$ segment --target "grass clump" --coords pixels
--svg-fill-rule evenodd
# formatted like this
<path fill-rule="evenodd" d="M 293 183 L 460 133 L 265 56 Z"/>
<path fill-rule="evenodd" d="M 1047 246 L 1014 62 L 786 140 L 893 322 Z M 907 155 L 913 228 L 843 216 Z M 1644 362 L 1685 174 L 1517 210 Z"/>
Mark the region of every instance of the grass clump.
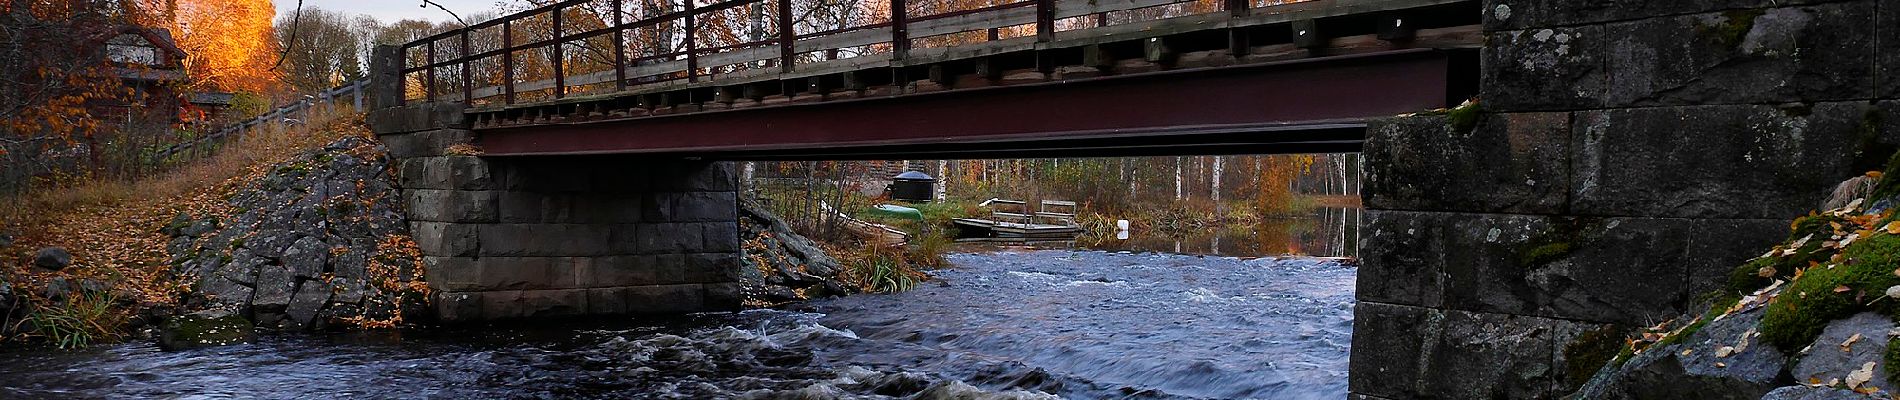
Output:
<path fill-rule="evenodd" d="M 39 338 L 43 342 L 61 349 L 71 349 L 87 347 L 94 343 L 118 340 L 121 335 L 119 328 L 128 317 L 126 312 L 115 307 L 118 299 L 109 293 L 91 292 L 75 295 L 62 302 L 36 304 L 33 311 L 20 321 L 28 337 Z"/>
<path fill-rule="evenodd" d="M 1808 269 L 1769 305 L 1762 324 L 1762 337 L 1784 351 L 1799 350 L 1814 340 L 1830 321 L 1847 317 L 1862 311 L 1879 311 L 1891 314 L 1895 301 L 1877 301 L 1889 287 L 1900 285 L 1900 276 L 1896 276 L 1896 267 L 1900 267 L 1900 236 L 1882 234 L 1856 242 L 1842 251 L 1843 261 L 1837 264 Z"/>

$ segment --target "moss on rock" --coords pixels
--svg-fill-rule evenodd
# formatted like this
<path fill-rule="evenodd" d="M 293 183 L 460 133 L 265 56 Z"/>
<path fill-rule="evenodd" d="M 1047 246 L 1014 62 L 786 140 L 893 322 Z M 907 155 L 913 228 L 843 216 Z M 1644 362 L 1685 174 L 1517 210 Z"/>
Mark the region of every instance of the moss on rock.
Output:
<path fill-rule="evenodd" d="M 1801 278 L 1796 280 L 1769 305 L 1762 324 L 1762 335 L 1765 340 L 1783 350 L 1791 352 L 1804 348 L 1818 336 L 1830 321 L 1847 317 L 1859 312 L 1871 310 L 1891 313 L 1894 301 L 1872 302 L 1892 286 L 1900 285 L 1900 276 L 1895 275 L 1896 267 L 1900 267 L 1900 235 L 1876 235 L 1855 243 L 1842 252 L 1844 259 L 1842 263 L 1807 270 Z"/>
<path fill-rule="evenodd" d="M 173 350 L 226 345 L 249 341 L 253 334 L 252 324 L 244 318 L 228 311 L 214 310 L 172 317 L 162 325 L 159 343 L 162 348 Z"/>
<path fill-rule="evenodd" d="M 1574 388 L 1582 386 L 1600 369 L 1619 356 L 1619 349 L 1628 349 L 1625 345 L 1626 330 L 1615 325 L 1606 325 L 1601 328 L 1584 332 L 1565 345 L 1563 349 L 1565 374 L 1565 387 Z"/>

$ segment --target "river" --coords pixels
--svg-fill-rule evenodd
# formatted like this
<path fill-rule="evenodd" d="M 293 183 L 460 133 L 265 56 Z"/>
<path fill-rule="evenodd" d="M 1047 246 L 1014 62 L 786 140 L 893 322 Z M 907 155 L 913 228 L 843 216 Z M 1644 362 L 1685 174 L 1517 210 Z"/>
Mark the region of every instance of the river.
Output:
<path fill-rule="evenodd" d="M 822 300 L 787 309 L 616 320 L 402 332 L 268 335 L 251 344 L 171 352 L 142 341 L 75 351 L 14 351 L 0 354 L 0 398 L 490 398 L 1029 399 L 1052 398 L 1212 399 L 1219 398 L 1334 399 L 1344 397 L 1356 269 L 1333 259 L 1293 257 L 1242 258 L 1125 251 L 1008 249 L 950 255 L 954 268 L 934 272 L 935 279 L 909 292 Z"/>

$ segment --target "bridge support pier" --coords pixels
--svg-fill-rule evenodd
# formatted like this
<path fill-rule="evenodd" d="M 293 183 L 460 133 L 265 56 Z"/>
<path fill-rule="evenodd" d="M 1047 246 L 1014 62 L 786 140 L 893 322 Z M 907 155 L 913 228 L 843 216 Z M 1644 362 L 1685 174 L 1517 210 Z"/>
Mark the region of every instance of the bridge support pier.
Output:
<path fill-rule="evenodd" d="M 667 313 L 738 309 L 737 271 L 740 267 L 736 191 L 739 184 L 732 163 L 633 156 L 487 157 L 472 155 L 479 138 L 470 131 L 459 103 L 424 103 L 377 110 L 370 114 L 370 125 L 398 161 L 396 171 L 412 233 L 423 253 L 438 315 L 447 322 L 607 314 Z"/>
<path fill-rule="evenodd" d="M 1719 289 L 1727 273 L 1785 237 L 1790 219 L 1812 211 L 1835 183 L 1879 167 L 1900 140 L 1900 39 L 1900 1 L 1868 0 L 1804 4 L 1690 1 L 1651 7 L 1608 7 L 1567 0 L 1486 0 L 1486 40 L 1482 58 L 1482 112 L 1393 118 L 1371 124 L 1365 146 L 1367 223 L 1360 268 L 1349 387 L 1355 398 L 1555 398 L 1570 394 L 1618 351 L 1628 333 L 1694 311 L 1699 296 Z"/>

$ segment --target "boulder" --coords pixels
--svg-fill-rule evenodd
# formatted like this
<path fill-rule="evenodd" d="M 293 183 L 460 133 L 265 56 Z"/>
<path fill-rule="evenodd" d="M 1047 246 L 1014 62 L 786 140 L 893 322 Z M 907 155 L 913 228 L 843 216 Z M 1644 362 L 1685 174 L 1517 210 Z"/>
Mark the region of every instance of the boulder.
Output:
<path fill-rule="evenodd" d="M 1710 321 L 1679 339 L 1660 343 L 1618 365 L 1614 363 L 1601 371 L 1573 397 L 1581 399 L 1664 399 L 1685 398 L 1708 399 L 1758 399 L 1777 388 L 1795 383 L 1783 371 L 1788 361 L 1780 350 L 1760 340 L 1758 328 L 1766 309 L 1756 304 L 1717 320 Z M 1681 317 L 1678 321 L 1690 321 L 1694 315 Z"/>
<path fill-rule="evenodd" d="M 48 270 L 54 271 L 58 271 L 68 266 L 72 263 L 72 255 L 66 250 L 60 247 L 46 247 L 37 251 L 34 258 L 34 266 Z"/>
<path fill-rule="evenodd" d="M 1888 398 L 1873 395 L 1860 393 L 1849 390 L 1827 387 L 1793 386 L 1777 388 L 1764 396 L 1760 400 L 1871 400 Z"/>
<path fill-rule="evenodd" d="M 1887 379 L 1887 367 L 1882 358 L 1887 348 L 1889 331 L 1894 327 L 1894 322 L 1885 316 L 1870 312 L 1864 312 L 1848 318 L 1831 322 L 1817 339 L 1806 350 L 1792 370 L 1792 375 L 1797 381 L 1806 382 L 1817 380 L 1823 382 L 1839 379 L 1846 383 L 1849 374 L 1864 367 L 1865 363 L 1874 362 L 1876 366 L 1871 377 L 1862 387 L 1892 388 Z"/>
<path fill-rule="evenodd" d="M 159 346 L 167 350 L 178 350 L 227 345 L 247 342 L 253 339 L 253 330 L 250 322 L 231 310 L 221 308 L 202 311 L 170 318 L 160 328 Z"/>

